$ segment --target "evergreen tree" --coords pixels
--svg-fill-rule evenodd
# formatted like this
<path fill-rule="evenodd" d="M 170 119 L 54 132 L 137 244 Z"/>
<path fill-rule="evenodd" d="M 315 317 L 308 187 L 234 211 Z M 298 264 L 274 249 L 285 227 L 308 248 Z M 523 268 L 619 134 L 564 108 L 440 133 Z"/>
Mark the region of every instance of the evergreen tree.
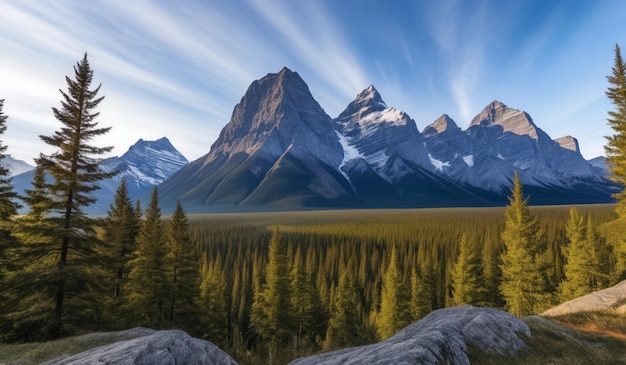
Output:
<path fill-rule="evenodd" d="M 607 162 L 611 169 L 610 179 L 622 186 L 622 191 L 613 195 L 617 200 L 616 212 L 619 218 L 602 226 L 603 233 L 612 246 L 616 257 L 615 271 L 613 275 L 615 283 L 626 278 L 626 65 L 621 55 L 620 47 L 616 43 L 615 50 L 615 63 L 612 69 L 612 75 L 606 77 L 610 85 L 606 93 L 616 109 L 608 112 L 609 116 L 608 122 L 616 134 L 607 137 L 607 143 L 604 148 L 607 155 Z"/>
<path fill-rule="evenodd" d="M 481 264 L 480 252 L 471 248 L 468 242 L 467 235 L 464 233 L 461 239 L 459 251 L 455 265 L 452 274 L 453 291 L 452 304 L 456 306 L 468 304 L 474 305 L 482 303 L 484 298 L 483 287 L 483 268 Z"/>
<path fill-rule="evenodd" d="M 616 259 L 611 245 L 607 243 L 607 240 L 598 233 L 598 230 L 590 214 L 587 217 L 586 239 L 589 243 L 589 246 L 592 250 L 595 267 L 593 272 L 594 276 L 594 290 L 603 289 L 609 287 L 612 283 L 612 275 L 615 269 L 615 263 Z"/>
<path fill-rule="evenodd" d="M 225 294 L 226 288 L 226 282 L 224 272 L 220 264 L 219 260 L 215 260 L 213 265 L 209 266 L 206 262 L 203 264 L 202 275 L 202 280 L 200 288 L 200 304 L 203 327 L 203 337 L 212 342 L 218 344 L 224 342 L 228 335 L 228 322 L 226 298 Z"/>
<path fill-rule="evenodd" d="M 57 229 L 51 220 L 47 218 L 50 212 L 51 199 L 47 194 L 44 170 L 40 165 L 36 167 L 32 184 L 34 189 L 26 189 L 26 196 L 22 198 L 28 207 L 30 212 L 17 220 L 15 235 L 20 239 L 20 244 L 11 250 L 11 265 L 20 269 L 12 272 L 7 281 L 6 290 L 7 298 L 5 304 L 7 313 L 2 325 L 2 332 L 7 341 L 22 341 L 43 340 L 51 338 L 54 324 L 53 320 L 55 304 L 54 291 L 56 287 L 48 278 L 49 273 L 54 271 L 58 265 L 54 256 L 49 253 L 58 250 Z"/>
<path fill-rule="evenodd" d="M 331 304 L 330 315 L 324 345 L 325 349 L 343 348 L 360 345 L 364 342 L 363 317 L 364 317 L 363 308 L 358 295 L 356 288 L 353 284 L 354 281 L 348 272 L 343 272 Z"/>
<path fill-rule="evenodd" d="M 298 338 L 308 340 L 313 343 L 317 336 L 323 336 L 326 329 L 326 314 L 322 307 L 320 296 L 311 279 L 307 273 L 301 259 L 296 254 L 296 262 L 291 272 L 290 301 L 290 311 L 291 315 L 292 331 L 297 334 Z"/>
<path fill-rule="evenodd" d="M 137 215 L 129 197 L 126 179 L 122 178 L 121 182 L 116 192 L 113 203 L 110 206 L 107 217 L 104 222 L 103 227 L 104 232 L 103 236 L 103 240 L 109 244 L 108 254 L 111 258 L 112 265 L 110 269 L 111 276 L 113 277 L 111 288 L 113 302 L 112 307 L 113 316 L 116 317 L 120 316 L 119 307 L 125 303 L 123 289 L 128 278 L 129 269 L 128 264 L 131 258 L 132 253 L 136 250 L 136 239 L 139 232 L 139 228 L 140 220 Z"/>
<path fill-rule="evenodd" d="M 616 43 L 615 50 L 615 63 L 612 69 L 612 75 L 606 77 L 611 85 L 605 93 L 614 105 L 616 109 L 608 112 L 609 115 L 608 122 L 616 134 L 607 137 L 607 143 L 605 147 L 608 165 L 611 166 L 611 180 L 625 187 L 626 185 L 626 65 L 623 60 L 621 54 L 620 47 Z M 618 205 L 616 211 L 621 219 L 626 219 L 626 190 L 623 188 L 621 192 L 613 195 L 618 201 Z"/>
<path fill-rule="evenodd" d="M 127 286 L 128 303 L 132 316 L 135 320 L 135 325 L 140 325 L 158 329 L 165 327 L 170 303 L 171 285 L 167 264 L 167 245 L 164 227 L 161 218 L 161 211 L 158 205 L 158 192 L 156 186 L 152 192 L 151 199 L 145 214 L 145 219 L 141 222 L 139 234 L 137 240 L 137 250 L 134 254 L 134 258 L 129 262 L 130 270 Z"/>
<path fill-rule="evenodd" d="M 48 334 L 51 339 L 85 328 L 87 322 L 93 324 L 103 321 L 101 315 L 104 311 L 100 310 L 104 287 L 100 279 L 103 275 L 104 263 L 98 252 L 103 243 L 98 239 L 95 229 L 98 221 L 85 215 L 81 210 L 97 200 L 90 194 L 99 188 L 97 182 L 115 174 L 101 171 L 96 157 L 110 151 L 113 147 L 98 147 L 88 144 L 96 137 L 108 132 L 111 128 L 98 128 L 98 124 L 95 120 L 100 113 L 92 112 L 104 98 L 97 96 L 100 86 L 90 91 L 93 74 L 86 55 L 74 68 L 74 79 L 66 78 L 68 93 L 62 92 L 61 108 L 52 108 L 55 118 L 62 123 L 62 127 L 51 136 L 39 136 L 43 142 L 57 149 L 50 155 L 41 154 L 36 163 L 49 172 L 55 181 L 47 187 L 52 197 L 48 202 L 50 215 L 45 218 L 57 229 L 54 233 L 57 249 L 49 251 L 46 259 L 56 260 L 55 268 L 46 276 L 48 293 L 53 293 L 55 303 Z"/>
<path fill-rule="evenodd" d="M 392 250 L 390 262 L 383 279 L 383 283 L 381 293 L 380 311 L 376 319 L 377 332 L 380 339 L 385 339 L 391 336 L 410 323 L 410 315 L 409 298 L 407 298 L 408 290 L 403 286 L 404 280 L 402 275 L 398 268 L 396 249 L 395 246 Z"/>
<path fill-rule="evenodd" d="M 424 264 L 423 268 L 421 271 L 414 267 L 411 274 L 411 302 L 410 309 L 413 322 L 426 316 L 433 310 L 434 294 L 434 282 L 435 278 L 432 265 L 427 259 Z"/>
<path fill-rule="evenodd" d="M 268 263 L 267 262 L 265 283 L 259 292 L 255 291 L 252 311 L 251 316 L 251 324 L 262 338 L 278 344 L 283 344 L 287 342 L 291 335 L 290 330 L 291 326 L 289 309 L 290 305 L 290 286 L 288 270 L 288 266 L 287 245 L 277 227 L 273 233 L 269 244 Z"/>
<path fill-rule="evenodd" d="M 170 302 L 169 315 L 168 319 L 171 325 L 188 330 L 188 331 L 196 327 L 198 312 L 198 300 L 200 296 L 199 286 L 200 286 L 198 259 L 196 248 L 189 235 L 189 224 L 185 213 L 179 201 L 176 206 L 175 210 L 170 219 L 169 230 L 169 260 L 168 264 L 170 279 L 172 283 L 172 289 Z"/>
<path fill-rule="evenodd" d="M 594 272 L 597 272 L 597 266 L 595 260 L 594 248 L 591 241 L 587 239 L 587 235 L 585 231 L 585 220 L 582 214 L 573 207 L 570 211 L 570 218 L 566 225 L 566 236 L 568 241 L 567 252 L 567 262 L 565 268 L 565 280 L 562 281 L 559 290 L 559 299 L 564 302 L 589 293 L 593 291 L 595 287 Z"/>
<path fill-rule="evenodd" d="M 11 267 L 11 262 L 8 257 L 8 251 L 15 247 L 18 243 L 12 232 L 14 230 L 12 218 L 17 214 L 18 205 L 16 201 L 17 195 L 13 190 L 11 182 L 9 170 L 2 165 L 2 161 L 8 156 L 6 154 L 7 146 L 0 141 L 0 286 L 3 282 L 4 278 L 8 271 L 13 271 L 14 267 Z M 0 135 L 3 135 L 7 128 L 6 123 L 8 118 L 3 112 L 4 99 L 0 99 Z M 4 292 L 0 290 L 0 317 L 5 310 L 2 305 L 7 302 L 4 296 Z"/>
<path fill-rule="evenodd" d="M 502 237 L 505 247 L 505 251 L 501 257 L 502 261 L 501 268 L 502 272 L 501 291 L 505 300 L 508 311 L 518 316 L 523 316 L 535 313 L 538 308 L 543 304 L 543 287 L 540 256 L 541 252 L 540 232 L 537 219 L 530 213 L 527 201 L 524 197 L 523 190 L 517 172 L 514 177 L 514 184 L 512 190 L 512 194 L 509 198 L 510 203 L 506 208 L 505 214 L 506 220 Z"/>
<path fill-rule="evenodd" d="M 10 176 L 10 171 L 1 163 L 7 156 L 6 151 L 8 147 L 0 141 L 0 223 L 7 223 L 11 218 L 17 214 L 17 210 L 19 206 L 16 200 L 18 196 L 16 192 L 14 192 Z M 0 137 L 6 132 L 7 127 L 6 125 L 8 118 L 3 112 L 4 99 L 0 99 Z M 1 245 L 13 240 L 10 233 L 9 227 L 4 226 L 0 226 L 0 245 Z M 2 253 L 2 246 L 0 246 L 0 256 Z"/>

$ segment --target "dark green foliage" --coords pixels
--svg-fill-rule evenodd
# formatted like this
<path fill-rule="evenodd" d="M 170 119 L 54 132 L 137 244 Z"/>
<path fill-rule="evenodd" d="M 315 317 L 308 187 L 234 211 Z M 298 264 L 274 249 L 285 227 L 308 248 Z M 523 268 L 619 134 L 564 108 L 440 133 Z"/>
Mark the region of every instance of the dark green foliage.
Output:
<path fill-rule="evenodd" d="M 596 280 L 600 265 L 597 258 L 593 241 L 589 239 L 590 237 L 586 231 L 586 223 L 583 215 L 574 208 L 570 209 L 570 218 L 565 227 L 568 242 L 567 249 L 567 263 L 565 267 L 565 280 L 562 281 L 559 290 L 559 299 L 563 302 L 588 294 L 596 289 Z"/>
<path fill-rule="evenodd" d="M 514 184 L 511 191 L 510 203 L 505 212 L 506 224 L 502 236 L 506 250 L 502 255 L 501 268 L 502 272 L 501 291 L 506 302 L 506 309 L 517 316 L 523 316 L 537 313 L 542 306 L 546 306 L 545 299 L 545 288 L 541 258 L 543 238 L 538 223 L 537 217 L 532 215 L 528 207 L 528 202 L 524 197 L 522 185 L 516 172 L 514 179 Z"/>
<path fill-rule="evenodd" d="M 19 207 L 16 201 L 17 197 L 17 193 L 13 191 L 9 170 L 2 165 L 1 163 L 7 156 L 6 151 L 8 147 L 1 142 L 0 140 L 0 222 L 6 222 L 16 214 Z M 4 99 L 0 99 L 0 137 L 6 132 L 7 127 L 6 125 L 8 118 L 3 112 Z M 7 227 L 0 227 L 0 240 L 4 242 L 9 239 L 10 241 L 10 232 L 7 232 Z M 1 248 L 0 246 L 0 256 L 1 254 Z"/>
<path fill-rule="evenodd" d="M 228 334 L 228 304 L 226 298 L 226 280 L 224 275 L 224 271 L 219 261 L 215 261 L 211 266 L 204 264 L 202 270 L 202 280 L 200 288 L 200 296 L 199 313 L 202 325 L 201 333 L 203 337 L 216 344 L 225 344 Z"/>
<path fill-rule="evenodd" d="M 139 231 L 140 220 L 137 215 L 128 195 L 128 191 L 125 178 L 122 178 L 120 185 L 115 194 L 114 201 L 111 205 L 106 218 L 103 224 L 103 240 L 109 245 L 105 254 L 110 257 L 110 265 L 108 270 L 111 284 L 109 289 L 111 302 L 110 309 L 115 320 L 115 327 L 123 328 L 125 322 L 120 308 L 125 305 L 127 299 L 124 291 L 129 272 L 129 262 L 133 253 L 136 249 L 136 241 Z"/>
<path fill-rule="evenodd" d="M 452 305 L 457 306 L 469 304 L 470 305 L 476 305 L 484 303 L 484 290 L 483 269 L 481 261 L 481 252 L 475 247 L 471 247 L 466 234 L 463 234 L 460 244 L 459 253 L 452 272 L 452 282 L 453 290 Z"/>
<path fill-rule="evenodd" d="M 283 344 L 289 339 L 292 333 L 291 330 L 290 313 L 285 309 L 290 307 L 290 287 L 288 269 L 287 244 L 277 227 L 273 233 L 269 244 L 268 261 L 266 269 L 265 282 L 260 291 L 255 293 L 254 301 L 252 309 L 251 323 L 257 333 L 266 340 Z"/>
<path fill-rule="evenodd" d="M 127 287 L 128 303 L 128 308 L 134 320 L 131 324 L 139 326 L 146 326 L 151 328 L 160 329 L 167 327 L 171 296 L 171 278 L 168 273 L 167 258 L 168 251 L 165 231 L 161 217 L 161 211 L 158 205 L 158 193 L 155 186 L 152 193 L 151 200 L 145 214 L 145 219 L 141 222 L 139 234 L 137 240 L 137 250 L 134 254 L 134 258 L 129 262 L 130 270 Z"/>
<path fill-rule="evenodd" d="M 365 324 L 365 313 L 359 295 L 357 288 L 353 285 L 354 281 L 348 272 L 344 272 L 341 276 L 339 283 L 334 292 L 333 300 L 330 307 L 330 318 L 328 324 L 324 345 L 324 349 L 328 350 L 332 349 L 356 346 L 365 343 L 370 342 L 371 339 Z"/>
<path fill-rule="evenodd" d="M 2 285 L 6 275 L 15 269 L 12 264 L 12 260 L 8 259 L 9 251 L 13 250 L 19 243 L 12 233 L 14 226 L 12 219 L 17 213 L 18 205 L 16 201 L 17 195 L 13 190 L 8 170 L 1 163 L 7 156 L 6 154 L 7 146 L 0 141 L 0 287 Z M 3 135 L 7 128 L 6 124 L 8 117 L 3 114 L 3 109 L 4 99 L 0 99 L 0 136 Z M 3 313 L 9 309 L 4 307 L 7 303 L 4 291 L 0 289 L 0 321 Z"/>
<path fill-rule="evenodd" d="M 383 340 L 391 336 L 409 324 L 411 315 L 410 306 L 410 290 L 404 286 L 405 281 L 398 267 L 398 261 L 395 247 L 393 247 L 388 267 L 384 275 L 381 292 L 380 311 L 376 318 L 376 322 L 377 332 L 379 339 Z"/>
<path fill-rule="evenodd" d="M 611 171 L 610 179 L 618 183 L 624 187 L 626 186 L 626 65 L 621 55 L 620 47 L 616 43 L 615 50 L 615 63 L 612 69 L 612 75 L 606 77 L 610 85 L 606 93 L 607 97 L 611 100 L 616 110 L 609 111 L 608 123 L 614 131 L 614 135 L 606 137 L 607 141 L 605 148 L 607 155 L 607 161 Z M 626 218 L 626 190 L 623 190 L 613 196 L 618 199 L 618 205 L 616 211 L 620 218 Z"/>
<path fill-rule="evenodd" d="M 197 319 L 199 315 L 198 301 L 200 296 L 200 271 L 198 257 L 195 244 L 190 240 L 188 220 L 182 206 L 178 203 L 171 217 L 168 228 L 169 238 L 168 242 L 169 248 L 167 267 L 172 287 L 170 297 L 168 320 L 171 326 L 193 332 L 197 325 Z"/>
<path fill-rule="evenodd" d="M 68 93 L 62 92 L 61 109 L 53 108 L 53 115 L 63 126 L 51 136 L 39 136 L 43 141 L 57 150 L 50 155 L 41 155 L 36 164 L 50 173 L 55 182 L 43 187 L 41 181 L 36 181 L 35 194 L 27 198 L 38 203 L 31 206 L 31 214 L 25 219 L 17 222 L 20 226 L 17 230 L 23 241 L 15 260 L 29 260 L 33 263 L 14 273 L 21 292 L 15 295 L 21 303 L 15 315 L 19 317 L 29 311 L 25 302 L 36 303 L 37 314 L 31 319 L 39 323 L 21 332 L 24 339 L 49 339 L 103 325 L 105 311 L 102 307 L 103 281 L 105 263 L 99 254 L 102 250 L 103 243 L 97 238 L 96 231 L 97 221 L 82 213 L 82 209 L 96 200 L 90 194 L 98 188 L 97 181 L 113 175 L 100 170 L 95 157 L 109 151 L 113 147 L 96 147 L 89 144 L 94 138 L 107 132 L 110 128 L 97 128 L 97 113 L 92 112 L 104 98 L 97 98 L 98 88 L 90 90 L 93 74 L 86 56 L 74 68 L 74 79 L 66 78 Z M 44 191 L 50 195 L 44 198 L 38 197 Z"/>

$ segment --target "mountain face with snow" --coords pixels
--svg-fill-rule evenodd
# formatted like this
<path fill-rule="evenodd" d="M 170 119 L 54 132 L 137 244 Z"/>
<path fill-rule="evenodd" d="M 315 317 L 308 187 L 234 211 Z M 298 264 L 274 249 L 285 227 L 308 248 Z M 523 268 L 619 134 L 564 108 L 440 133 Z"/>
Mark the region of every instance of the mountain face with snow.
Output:
<path fill-rule="evenodd" d="M 99 166 L 105 171 L 118 171 L 117 176 L 97 182 L 100 188 L 93 193 L 97 200 L 95 204 L 89 206 L 84 211 L 91 214 L 105 214 L 113 201 L 114 195 L 120 184 L 122 178 L 126 179 L 130 198 L 134 201 L 147 193 L 164 181 L 189 162 L 170 142 L 166 137 L 153 141 L 146 141 L 141 139 L 132 146 L 122 156 L 108 158 L 101 161 Z M 13 177 L 14 190 L 23 195 L 25 189 L 31 189 L 34 171 L 29 171 Z"/>
<path fill-rule="evenodd" d="M 155 141 L 147 141 L 140 139 L 125 152 L 122 156 L 105 159 L 99 165 L 105 171 L 118 171 L 114 177 L 101 182 L 100 195 L 109 194 L 116 191 L 122 179 L 126 180 L 130 196 L 136 198 L 147 192 L 167 179 L 189 162 L 171 143 L 165 136 Z"/>
<path fill-rule="evenodd" d="M 29 171 L 34 169 L 35 167 L 22 160 L 18 160 L 9 155 L 8 155 L 0 162 L 3 167 L 9 170 L 9 176 L 15 176 Z"/>
<path fill-rule="evenodd" d="M 285 68 L 253 82 L 233 111 L 232 117 L 206 155 L 187 165 L 159 186 L 162 206 L 171 208 L 178 199 L 193 211 L 239 209 L 245 207 L 416 207 L 439 206 L 485 206 L 506 204 L 513 176 L 517 172 L 535 204 L 551 204 L 609 202 L 617 187 L 608 181 L 600 171 L 581 156 L 576 138 L 568 136 L 553 140 L 537 126 L 528 114 L 494 101 L 473 119 L 466 130 L 462 130 L 450 117 L 444 114 L 421 132 L 406 113 L 388 106 L 373 86 L 366 87 L 335 119 L 331 119 L 311 95 L 306 84 L 297 73 Z"/>

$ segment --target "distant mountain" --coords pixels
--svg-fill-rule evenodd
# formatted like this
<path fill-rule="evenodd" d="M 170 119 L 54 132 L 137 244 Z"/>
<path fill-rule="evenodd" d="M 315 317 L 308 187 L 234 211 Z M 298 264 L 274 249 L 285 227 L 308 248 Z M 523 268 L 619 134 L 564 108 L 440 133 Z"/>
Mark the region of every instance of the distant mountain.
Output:
<path fill-rule="evenodd" d="M 358 207 L 490 206 L 506 204 L 514 172 L 518 172 L 533 204 L 597 203 L 614 201 L 609 196 L 620 188 L 607 180 L 604 173 L 581 156 L 577 140 L 571 135 L 553 140 L 524 112 L 494 101 L 473 119 L 466 130 L 461 130 L 450 117 L 444 114 L 420 133 L 414 121 L 406 113 L 388 106 L 373 86 L 366 87 L 336 119 L 331 119 L 311 95 L 306 84 L 297 73 L 285 68 L 253 82 L 233 111 L 232 117 L 206 155 L 187 165 L 159 186 L 162 207 L 169 210 L 178 199 L 191 211 L 292 208 Z"/>
<path fill-rule="evenodd" d="M 100 188 L 93 193 L 97 199 L 96 203 L 88 207 L 85 211 L 92 214 L 105 214 L 113 200 L 114 195 L 121 181 L 122 177 L 126 178 L 130 198 L 134 200 L 139 198 L 164 181 L 189 162 L 173 145 L 164 137 L 155 141 L 147 141 L 140 139 L 121 156 L 108 158 L 101 161 L 100 166 L 105 171 L 118 171 L 117 176 L 99 182 Z M 32 186 L 33 170 L 12 178 L 15 189 L 18 193 L 23 194 L 25 189 L 30 189 Z"/>
<path fill-rule="evenodd" d="M 598 156 L 598 157 L 588 160 L 589 164 L 596 170 L 597 174 L 607 177 L 610 173 L 610 170 L 608 164 L 607 166 L 607 161 L 606 157 L 602 156 Z"/>
<path fill-rule="evenodd" d="M 35 167 L 22 160 L 18 160 L 9 155 L 1 161 L 2 166 L 8 169 L 11 176 L 15 176 L 34 169 Z"/>

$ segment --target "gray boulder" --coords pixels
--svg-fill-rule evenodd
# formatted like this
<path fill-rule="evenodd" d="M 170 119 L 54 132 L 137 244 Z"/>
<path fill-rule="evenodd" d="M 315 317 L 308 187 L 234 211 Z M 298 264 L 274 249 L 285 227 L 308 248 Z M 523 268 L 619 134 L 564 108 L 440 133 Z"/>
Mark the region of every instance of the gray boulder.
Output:
<path fill-rule="evenodd" d="M 467 353 L 468 345 L 475 346 L 486 353 L 497 354 L 512 354 L 526 347 L 521 335 L 530 337 L 530 329 L 524 322 L 509 313 L 494 309 L 465 306 L 436 310 L 423 319 L 405 328 L 387 340 L 371 345 L 345 349 L 294 360 L 291 365 L 349 364 L 471 364 Z"/>
<path fill-rule="evenodd" d="M 50 365 L 108 364 L 149 365 L 157 364 L 161 365 L 178 364 L 237 364 L 231 357 L 216 346 L 209 342 L 191 337 L 185 332 L 178 330 L 172 330 L 156 331 L 143 328 L 128 330 L 126 338 L 130 339 L 99 347 L 74 355 L 61 357 L 44 363 Z"/>
<path fill-rule="evenodd" d="M 581 297 L 565 302 L 542 313 L 543 316 L 551 317 L 579 312 L 592 311 L 609 311 L 613 310 L 622 313 L 626 313 L 626 280 L 609 288 L 597 291 Z"/>

